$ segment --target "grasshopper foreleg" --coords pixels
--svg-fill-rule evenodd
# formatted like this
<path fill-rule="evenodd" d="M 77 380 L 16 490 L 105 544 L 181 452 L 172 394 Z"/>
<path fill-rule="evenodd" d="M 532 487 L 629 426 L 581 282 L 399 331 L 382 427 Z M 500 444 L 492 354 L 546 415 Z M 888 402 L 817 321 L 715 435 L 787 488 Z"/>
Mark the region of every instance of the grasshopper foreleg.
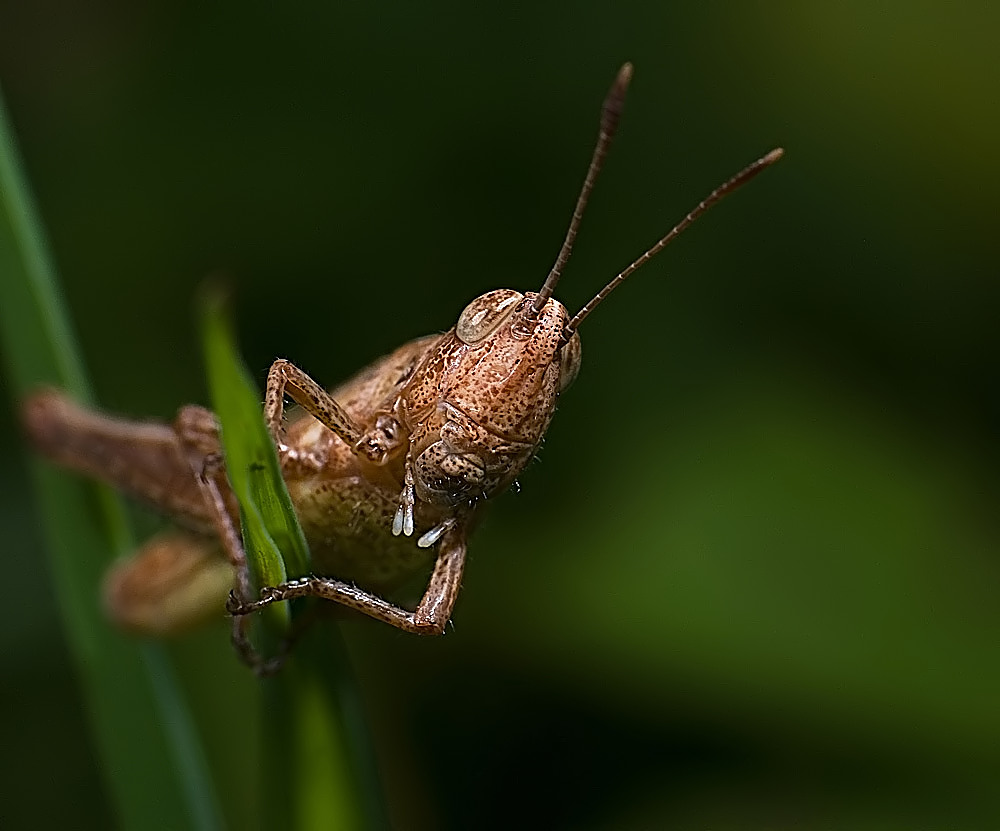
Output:
<path fill-rule="evenodd" d="M 347 411 L 324 389 L 303 371 L 287 360 L 277 359 L 271 366 L 267 379 L 264 414 L 266 423 L 277 446 L 281 449 L 284 445 L 283 415 L 284 409 L 284 398 L 286 394 L 353 448 L 362 439 L 363 431 Z"/>
<path fill-rule="evenodd" d="M 416 610 L 410 612 L 348 583 L 325 577 L 313 576 L 292 580 L 278 586 L 262 588 L 259 600 L 249 603 L 241 603 L 235 595 L 231 595 L 226 609 L 238 620 L 272 603 L 303 597 L 316 597 L 336 602 L 405 631 L 417 634 L 442 634 L 451 616 L 460 587 L 466 556 L 466 528 L 459 525 L 449 528 L 443 535 L 434 570 L 424 594 Z"/>

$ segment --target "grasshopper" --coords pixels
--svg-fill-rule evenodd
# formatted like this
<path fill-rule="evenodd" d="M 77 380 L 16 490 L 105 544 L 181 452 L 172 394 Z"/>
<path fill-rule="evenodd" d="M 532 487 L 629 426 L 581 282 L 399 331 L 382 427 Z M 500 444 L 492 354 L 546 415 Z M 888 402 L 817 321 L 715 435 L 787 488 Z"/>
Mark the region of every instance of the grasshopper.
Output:
<path fill-rule="evenodd" d="M 172 425 L 121 420 L 85 410 L 52 389 L 37 392 L 24 403 L 23 416 L 28 434 L 42 454 L 64 466 L 108 482 L 152 504 L 183 526 L 147 542 L 133 557 L 113 566 L 105 582 L 105 604 L 111 618 L 123 627 L 145 633 L 169 634 L 225 607 L 234 619 L 234 641 L 244 659 L 261 669 L 246 636 L 247 616 L 268 604 L 307 596 L 330 600 L 413 634 L 441 634 L 450 620 L 461 583 L 469 534 L 487 500 L 506 490 L 535 455 L 552 418 L 559 395 L 574 381 L 581 364 L 580 324 L 616 288 L 714 204 L 780 158 L 783 150 L 772 150 L 713 191 L 673 229 L 611 281 L 574 316 L 552 296 L 571 253 L 586 204 L 619 122 L 633 67 L 622 66 L 603 104 L 598 140 L 560 252 L 539 292 L 494 289 L 469 302 L 450 331 L 408 342 L 329 393 L 288 360 L 275 360 L 268 374 L 263 415 L 276 446 L 283 475 L 311 550 L 313 573 L 253 593 L 239 528 L 239 510 L 226 477 L 216 417 L 198 406 L 183 406 Z M 433 560 L 428 586 L 414 612 L 400 607 L 382 596 Z M 301 412 L 285 426 L 285 396 L 301 406 Z"/>

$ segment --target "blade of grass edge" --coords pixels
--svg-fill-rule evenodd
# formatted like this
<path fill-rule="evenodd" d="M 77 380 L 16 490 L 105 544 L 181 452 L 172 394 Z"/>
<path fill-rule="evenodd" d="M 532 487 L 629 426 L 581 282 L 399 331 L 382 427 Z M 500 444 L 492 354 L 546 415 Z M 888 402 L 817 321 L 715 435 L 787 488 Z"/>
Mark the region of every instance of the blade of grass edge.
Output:
<path fill-rule="evenodd" d="M 192 721 L 160 645 L 135 645 L 107 626 L 99 611 L 99 582 L 110 553 L 122 553 L 130 543 L 122 505 L 106 488 L 72 479 L 34 461 L 32 469 L 62 621 L 74 659 L 105 782 L 123 828 L 224 828 L 224 822 Z M 91 399 L 81 360 L 57 288 L 57 277 L 25 179 L 4 102 L 0 91 L 0 275 L 0 337 L 14 405 L 26 391 L 41 384 L 57 384 L 84 401 Z"/>
<path fill-rule="evenodd" d="M 374 759 L 348 659 L 337 632 L 329 633 L 326 627 L 314 627 L 297 646 L 286 666 L 274 677 L 264 681 L 264 767 L 263 774 L 264 826 L 298 829 L 387 828 Z M 240 505 L 248 561 L 259 585 L 274 585 L 290 573 L 297 576 L 307 572 L 308 550 L 283 478 L 273 443 L 262 417 L 261 398 L 239 356 L 222 292 L 210 288 L 202 302 L 202 333 L 214 406 L 221 424 L 227 471 Z M 272 645 L 287 627 L 288 603 L 282 603 L 286 617 L 266 622 L 264 628 L 280 626 L 262 641 Z"/>
<path fill-rule="evenodd" d="M 228 478 L 239 503 L 245 551 L 253 583 L 257 587 L 280 584 L 285 581 L 288 573 L 285 557 L 298 559 L 298 574 L 305 573 L 305 542 L 300 530 L 291 537 L 303 547 L 295 552 L 288 544 L 283 552 L 271 532 L 276 524 L 299 526 L 293 513 L 290 521 L 280 515 L 285 500 L 290 514 L 291 503 L 280 475 L 275 450 L 261 416 L 259 396 L 236 351 L 234 334 L 226 312 L 225 298 L 221 291 L 211 287 L 200 303 L 203 347 L 213 407 L 221 425 L 221 436 Z M 279 637 L 287 631 L 290 615 L 287 603 L 273 605 L 266 617 Z M 255 492 L 267 488 L 284 491 L 284 497 L 260 500 Z M 265 508 L 272 509 L 265 516 Z"/>

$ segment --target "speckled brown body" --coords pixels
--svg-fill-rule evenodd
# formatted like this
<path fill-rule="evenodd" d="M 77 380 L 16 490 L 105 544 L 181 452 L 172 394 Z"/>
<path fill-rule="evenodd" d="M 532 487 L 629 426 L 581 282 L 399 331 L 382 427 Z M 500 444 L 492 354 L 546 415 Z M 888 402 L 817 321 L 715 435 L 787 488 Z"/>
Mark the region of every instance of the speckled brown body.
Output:
<path fill-rule="evenodd" d="M 373 363 L 330 393 L 309 391 L 308 377 L 286 362 L 276 361 L 286 385 L 276 391 L 274 368 L 269 378 L 268 401 L 281 400 L 286 393 L 304 405 L 285 422 L 281 405 L 271 415 L 281 470 L 310 548 L 313 574 L 334 577 L 373 592 L 386 592 L 429 564 L 447 542 L 462 549 L 482 502 L 505 489 L 531 459 L 547 428 L 560 390 L 575 372 L 579 356 L 578 339 L 565 362 L 559 335 L 569 318 L 564 307 L 552 299 L 527 323 L 524 315 L 534 295 L 499 289 L 473 301 L 450 332 L 414 340 Z M 215 419 L 207 410 L 186 406 L 172 425 L 126 421 L 87 411 L 56 391 L 42 391 L 25 402 L 23 417 L 36 446 L 53 460 L 127 490 L 177 519 L 187 530 L 158 537 L 112 570 L 106 592 L 110 614 L 127 629 L 159 633 L 174 631 L 220 609 L 233 582 L 230 567 L 240 562 L 225 548 L 239 519 L 236 504 L 221 469 L 216 485 L 224 510 L 213 518 L 213 497 L 199 477 L 206 460 L 222 454 Z M 412 527 L 403 532 L 392 525 L 408 497 L 412 503 Z M 501 305 L 499 316 L 472 324 L 479 313 Z M 330 427 L 318 420 L 330 407 L 339 408 Z M 347 436 L 339 418 L 353 430 Z"/>
<path fill-rule="evenodd" d="M 450 507 L 479 502 L 505 489 L 533 456 L 548 427 L 564 377 L 561 334 L 570 316 L 559 302 L 550 300 L 528 326 L 523 319 L 535 295 L 500 289 L 478 298 L 464 311 L 458 325 L 430 346 L 411 378 L 403 384 L 393 404 L 388 408 L 408 438 L 415 471 L 416 494 L 422 502 Z M 464 323 L 484 309 L 489 311 L 508 302 L 508 315 L 496 328 L 480 337 Z"/>
<path fill-rule="evenodd" d="M 378 465 L 359 455 L 335 433 L 306 412 L 293 413 L 279 456 L 282 472 L 310 547 L 315 573 L 337 576 L 377 590 L 386 590 L 429 563 L 433 552 L 417 547 L 412 537 L 393 536 L 390 531 L 404 477 L 403 458 L 397 455 Z M 330 393 L 360 425 L 373 425 L 380 407 L 393 402 L 427 350 L 440 341 L 443 336 L 431 336 L 411 342 L 375 362 Z M 416 512 L 416 526 L 422 534 L 444 518 L 443 510 L 422 504 Z"/>
<path fill-rule="evenodd" d="M 330 394 L 357 426 L 360 437 L 353 443 L 306 414 L 289 425 L 279 443 L 282 470 L 320 572 L 384 588 L 428 559 L 411 540 L 448 521 L 468 527 L 482 502 L 505 489 L 532 458 L 550 422 L 565 375 L 560 335 L 569 318 L 564 306 L 551 299 L 529 325 L 515 326 L 534 297 L 503 289 L 476 299 L 462 315 L 473 318 L 483 304 L 489 308 L 511 298 L 505 323 L 478 339 L 460 324 L 443 335 L 419 339 L 386 356 Z M 409 534 L 390 533 L 407 483 L 407 467 L 411 470 L 414 528 Z"/>

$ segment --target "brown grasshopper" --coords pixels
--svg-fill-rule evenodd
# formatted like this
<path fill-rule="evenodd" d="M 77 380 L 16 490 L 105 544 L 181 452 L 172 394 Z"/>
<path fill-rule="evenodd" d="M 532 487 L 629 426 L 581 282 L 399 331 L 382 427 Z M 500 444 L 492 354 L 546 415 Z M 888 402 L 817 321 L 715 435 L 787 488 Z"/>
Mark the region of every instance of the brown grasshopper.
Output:
<path fill-rule="evenodd" d="M 506 489 L 536 454 L 560 396 L 577 375 L 582 357 L 578 327 L 602 300 L 719 200 L 780 158 L 783 150 L 772 150 L 715 190 L 664 237 L 605 286 L 575 316 L 551 296 L 570 255 L 586 203 L 618 124 L 632 70 L 628 63 L 620 71 L 603 104 L 599 136 L 562 248 L 539 292 L 496 289 L 471 301 L 449 332 L 417 339 L 380 359 L 329 393 L 289 361 L 276 359 L 267 377 L 264 417 L 277 448 L 282 472 L 311 550 L 314 574 L 263 588 L 253 597 L 238 522 L 238 507 L 224 473 L 217 421 L 212 413 L 196 406 L 183 407 L 172 425 L 124 421 L 86 411 L 56 391 L 40 391 L 24 403 L 24 422 L 39 451 L 62 465 L 106 481 L 153 504 L 186 527 L 151 540 L 133 558 L 113 566 L 106 582 L 105 599 L 110 616 L 124 627 L 148 633 L 169 633 L 225 606 L 234 618 L 234 637 L 245 658 L 254 661 L 245 636 L 245 616 L 273 602 L 308 596 L 331 600 L 408 632 L 441 635 L 450 619 L 462 579 L 469 533 L 484 502 Z M 415 611 L 408 611 L 380 597 L 434 558 L 429 584 Z M 304 410 L 286 428 L 282 420 L 286 394 Z"/>

